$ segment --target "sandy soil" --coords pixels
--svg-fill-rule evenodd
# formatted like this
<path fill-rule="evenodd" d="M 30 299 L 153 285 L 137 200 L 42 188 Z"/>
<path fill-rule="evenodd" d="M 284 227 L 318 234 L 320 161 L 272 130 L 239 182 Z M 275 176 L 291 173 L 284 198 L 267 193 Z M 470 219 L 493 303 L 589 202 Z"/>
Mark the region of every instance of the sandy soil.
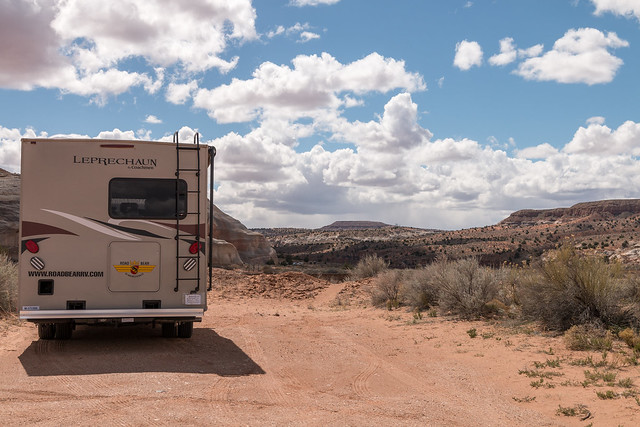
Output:
<path fill-rule="evenodd" d="M 414 313 L 398 310 L 392 312 L 367 306 L 361 283 L 332 284 L 297 273 L 249 276 L 219 269 L 204 322 L 196 325 L 192 339 L 163 339 L 159 328 L 142 327 L 108 328 L 79 327 L 70 341 L 39 341 L 34 325 L 7 320 L 0 323 L 0 418 L 2 425 L 419 425 L 450 426 L 626 425 L 640 425 L 640 405 L 632 395 L 640 388 L 640 367 L 628 365 L 622 344 L 605 356 L 618 381 L 629 377 L 634 386 L 583 385 L 585 372 L 605 369 L 577 365 L 591 356 L 591 362 L 602 361 L 603 353 L 568 352 L 562 338 L 545 336 L 530 326 L 508 326 L 487 322 L 461 322 L 447 316 L 414 318 Z M 587 407 L 575 416 L 557 415 L 558 407 L 578 408 Z M 614 399 L 600 399 L 595 393 L 611 390 L 620 395 Z M 541 378 L 520 373 L 547 373 L 537 388 L 531 384 Z M 473 339 L 467 331 L 475 328 L 477 336 Z"/>

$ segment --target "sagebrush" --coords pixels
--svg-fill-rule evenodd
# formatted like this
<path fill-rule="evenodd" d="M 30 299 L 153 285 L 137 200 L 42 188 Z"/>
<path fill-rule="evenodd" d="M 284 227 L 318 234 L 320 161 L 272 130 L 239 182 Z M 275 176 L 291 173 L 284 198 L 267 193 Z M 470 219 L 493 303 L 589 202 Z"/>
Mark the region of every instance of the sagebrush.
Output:
<path fill-rule="evenodd" d="M 388 269 L 388 263 L 381 258 L 374 254 L 375 255 L 365 255 L 357 264 L 352 270 L 349 276 L 351 280 L 357 280 L 374 277 L 380 273 Z"/>
<path fill-rule="evenodd" d="M 18 267 L 5 253 L 0 253 L 0 314 L 15 312 L 17 309 L 18 271 Z"/>
<path fill-rule="evenodd" d="M 529 276 L 519 283 L 520 288 L 518 295 L 525 316 L 543 321 L 551 329 L 566 330 L 575 325 L 598 322 L 604 325 L 622 325 L 634 322 L 632 311 L 629 307 L 629 283 L 619 263 L 609 263 L 605 259 L 581 254 L 572 246 L 568 245 L 548 254 L 538 267 L 529 271 Z"/>

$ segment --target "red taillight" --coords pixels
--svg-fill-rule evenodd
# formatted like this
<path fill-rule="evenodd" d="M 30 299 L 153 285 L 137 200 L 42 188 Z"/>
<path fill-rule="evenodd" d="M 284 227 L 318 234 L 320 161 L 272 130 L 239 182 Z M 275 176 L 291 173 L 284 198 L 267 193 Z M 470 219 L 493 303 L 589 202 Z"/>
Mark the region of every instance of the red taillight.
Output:
<path fill-rule="evenodd" d="M 28 240 L 25 244 L 26 249 L 31 253 L 38 253 L 39 249 L 39 248 L 38 244 L 34 241 L 32 240 Z"/>
<path fill-rule="evenodd" d="M 190 246 L 189 251 L 192 254 L 197 254 L 200 248 L 201 248 L 201 244 L 199 242 L 195 242 Z"/>

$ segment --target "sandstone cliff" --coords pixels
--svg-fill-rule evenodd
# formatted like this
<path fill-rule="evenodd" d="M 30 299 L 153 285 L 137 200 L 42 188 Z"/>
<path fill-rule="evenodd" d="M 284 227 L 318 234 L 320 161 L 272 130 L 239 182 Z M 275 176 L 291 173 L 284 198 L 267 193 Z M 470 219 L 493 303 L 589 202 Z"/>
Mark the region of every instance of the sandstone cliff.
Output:
<path fill-rule="evenodd" d="M 591 202 L 579 203 L 568 208 L 545 209 L 541 210 L 526 209 L 515 212 L 498 224 L 502 225 L 528 225 L 547 223 L 570 221 L 580 219 L 603 220 L 617 218 L 625 218 L 631 215 L 640 213 L 640 199 L 622 199 L 618 200 L 608 200 Z"/>

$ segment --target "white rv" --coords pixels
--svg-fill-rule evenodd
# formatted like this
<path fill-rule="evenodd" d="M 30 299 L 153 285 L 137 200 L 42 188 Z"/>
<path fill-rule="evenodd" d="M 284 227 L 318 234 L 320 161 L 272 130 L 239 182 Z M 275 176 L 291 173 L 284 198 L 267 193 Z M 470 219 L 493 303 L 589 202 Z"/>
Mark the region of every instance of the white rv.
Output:
<path fill-rule="evenodd" d="M 163 336 L 190 338 L 194 322 L 200 322 L 207 307 L 206 291 L 211 285 L 211 266 L 212 210 L 207 207 L 207 180 L 213 192 L 213 163 L 215 148 L 200 143 L 197 133 L 192 143 L 180 143 L 176 132 L 173 142 L 78 139 L 54 139 L 30 138 L 22 139 L 21 184 L 19 301 L 20 318 L 36 323 L 40 339 L 68 339 L 78 324 L 107 324 L 118 325 L 136 323 L 161 324 Z"/>

